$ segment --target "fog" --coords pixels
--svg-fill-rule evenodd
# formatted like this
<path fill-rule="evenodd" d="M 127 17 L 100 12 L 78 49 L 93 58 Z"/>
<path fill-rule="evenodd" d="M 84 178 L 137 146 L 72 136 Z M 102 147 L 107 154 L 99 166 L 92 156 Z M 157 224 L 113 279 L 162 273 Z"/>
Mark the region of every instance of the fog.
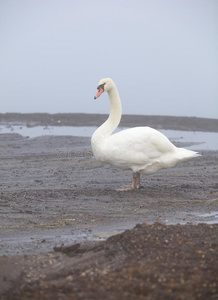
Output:
<path fill-rule="evenodd" d="M 100 78 L 110 77 L 115 81 L 121 97 L 123 108 L 123 113 L 128 114 L 191 116 L 218 118 L 218 4 L 218 0 L 136 0 L 132 1 L 66 0 L 0 0 L 0 112 L 21 112 L 25 113 L 34 112 L 42 112 L 55 113 L 61 112 L 108 113 L 109 109 L 108 99 L 106 93 L 96 100 L 93 100 Z"/>

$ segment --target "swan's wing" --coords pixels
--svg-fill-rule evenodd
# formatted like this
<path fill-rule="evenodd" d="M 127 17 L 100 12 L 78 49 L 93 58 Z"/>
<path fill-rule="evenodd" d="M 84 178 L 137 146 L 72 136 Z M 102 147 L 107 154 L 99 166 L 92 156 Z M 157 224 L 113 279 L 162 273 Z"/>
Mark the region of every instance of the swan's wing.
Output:
<path fill-rule="evenodd" d="M 149 127 L 136 127 L 119 132 L 111 136 L 105 141 L 104 148 L 104 152 L 107 156 L 105 160 L 110 163 L 121 168 L 132 168 L 133 165 L 145 165 L 150 163 L 155 160 L 160 159 L 161 156 L 167 153 L 174 151 L 175 146 L 161 133 L 156 130 Z"/>

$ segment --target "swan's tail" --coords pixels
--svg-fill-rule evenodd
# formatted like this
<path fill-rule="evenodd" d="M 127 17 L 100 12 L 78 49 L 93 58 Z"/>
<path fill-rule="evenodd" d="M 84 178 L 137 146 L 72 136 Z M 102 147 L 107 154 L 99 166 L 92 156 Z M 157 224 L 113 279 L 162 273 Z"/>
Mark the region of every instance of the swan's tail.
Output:
<path fill-rule="evenodd" d="M 177 148 L 177 153 L 181 162 L 182 161 L 188 160 L 195 157 L 201 156 L 201 154 L 197 152 L 189 150 L 182 148 Z"/>

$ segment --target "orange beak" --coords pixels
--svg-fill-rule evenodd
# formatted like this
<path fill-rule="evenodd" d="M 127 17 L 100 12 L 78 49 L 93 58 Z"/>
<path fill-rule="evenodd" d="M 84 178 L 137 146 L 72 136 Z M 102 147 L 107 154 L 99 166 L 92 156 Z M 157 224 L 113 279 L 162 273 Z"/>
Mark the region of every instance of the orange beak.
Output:
<path fill-rule="evenodd" d="M 96 99 L 104 92 L 104 89 L 100 87 L 98 88 L 98 92 L 97 92 L 95 97 L 93 98 Z"/>

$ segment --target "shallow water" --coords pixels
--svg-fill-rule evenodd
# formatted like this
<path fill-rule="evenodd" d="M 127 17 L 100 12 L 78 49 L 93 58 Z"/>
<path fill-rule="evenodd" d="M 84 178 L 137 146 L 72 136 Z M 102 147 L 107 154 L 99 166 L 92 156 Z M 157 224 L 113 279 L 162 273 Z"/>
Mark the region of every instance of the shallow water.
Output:
<path fill-rule="evenodd" d="M 93 228 L 89 228 L 79 229 L 81 227 L 75 228 L 66 227 L 60 228 L 56 228 L 55 231 L 45 230 L 41 231 L 39 230 L 30 234 L 26 234 L 18 233 L 16 237 L 2 238 L 1 247 L 1 255 L 29 254 L 33 253 L 40 253 L 50 251 L 52 251 L 54 246 L 68 245 L 77 243 L 81 243 L 89 241 L 101 241 L 105 240 L 109 237 L 123 232 L 128 229 L 132 229 L 138 222 L 131 221 L 122 223 L 98 226 Z M 176 215 L 171 219 L 162 221 L 167 225 L 172 225 L 179 224 L 183 225 L 188 223 L 191 224 L 197 224 L 201 223 L 210 224 L 214 224 L 218 223 L 218 211 L 212 211 L 208 213 L 191 213 L 187 214 L 183 212 L 183 213 Z"/>
<path fill-rule="evenodd" d="M 24 233 L 26 234 L 19 233 L 15 236 L 11 237 L 3 238 L 0 246 L 1 254 L 2 255 L 29 254 L 31 254 L 34 250 L 34 253 L 38 253 L 47 252 L 49 248 L 51 252 L 54 247 L 58 247 L 62 245 L 68 245 L 77 243 L 81 243 L 89 241 L 102 241 L 113 235 L 118 234 L 128 229 L 132 229 L 136 224 L 136 222 L 129 222 L 120 224 L 104 226 L 100 226 L 96 228 L 88 229 L 90 228 L 85 229 L 69 228 L 70 227 L 61 228 L 57 228 L 53 231 L 47 230 L 32 232 L 30 234 Z"/>
<path fill-rule="evenodd" d="M 209 224 L 214 224 L 218 223 L 218 211 L 212 211 L 208 213 L 205 213 L 201 214 L 195 213 L 195 217 L 196 216 L 200 218 L 200 222 L 206 223 Z"/>
<path fill-rule="evenodd" d="M 97 128 L 97 127 L 88 126 L 84 127 L 82 126 L 78 127 L 66 126 L 47 126 L 49 127 L 41 126 L 28 127 L 24 126 L 15 126 L 5 125 L 0 127 L 0 133 L 18 133 L 25 137 L 27 136 L 31 138 L 48 135 L 65 135 L 87 137 L 91 137 L 93 133 Z M 192 143 L 192 145 L 185 147 L 192 150 L 218 150 L 218 133 L 210 132 L 191 131 L 163 130 L 158 130 L 169 138 L 170 140 L 185 143 Z M 117 131 L 123 130 L 127 128 L 118 128 Z"/>

